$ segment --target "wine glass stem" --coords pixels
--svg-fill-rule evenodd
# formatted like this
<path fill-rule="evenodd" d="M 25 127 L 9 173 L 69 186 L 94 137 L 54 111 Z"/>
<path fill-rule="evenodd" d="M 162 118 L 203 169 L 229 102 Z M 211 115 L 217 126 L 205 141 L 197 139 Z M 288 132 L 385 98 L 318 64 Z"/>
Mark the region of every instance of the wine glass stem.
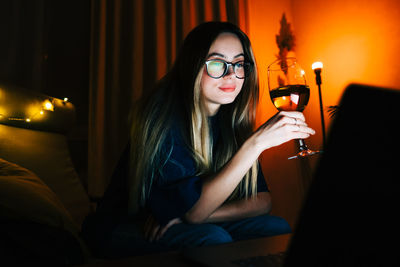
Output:
<path fill-rule="evenodd" d="M 308 149 L 307 145 L 306 145 L 304 140 L 302 139 L 298 139 L 299 147 L 300 151 L 308 150 Z"/>

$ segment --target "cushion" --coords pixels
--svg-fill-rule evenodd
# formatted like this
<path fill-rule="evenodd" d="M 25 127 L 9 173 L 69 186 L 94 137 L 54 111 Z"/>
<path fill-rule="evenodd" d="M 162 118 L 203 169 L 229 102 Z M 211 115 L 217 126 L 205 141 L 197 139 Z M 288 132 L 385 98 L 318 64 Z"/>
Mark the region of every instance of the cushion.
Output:
<path fill-rule="evenodd" d="M 58 197 L 62 204 L 68 211 L 75 223 L 80 227 L 84 219 L 89 212 L 90 202 L 86 192 L 76 172 L 70 157 L 68 146 L 65 135 L 61 134 L 21 128 L 0 124 L 0 157 L 14 163 L 24 167 L 36 174 L 42 180 L 41 184 L 46 184 Z M 38 186 L 36 179 L 35 186 Z"/>
<path fill-rule="evenodd" d="M 78 238 L 79 234 L 79 228 L 72 219 L 70 215 L 56 195 L 45 183 L 32 172 L 24 168 L 0 158 L 0 217 L 1 221 L 25 221 L 43 224 L 68 231 Z"/>

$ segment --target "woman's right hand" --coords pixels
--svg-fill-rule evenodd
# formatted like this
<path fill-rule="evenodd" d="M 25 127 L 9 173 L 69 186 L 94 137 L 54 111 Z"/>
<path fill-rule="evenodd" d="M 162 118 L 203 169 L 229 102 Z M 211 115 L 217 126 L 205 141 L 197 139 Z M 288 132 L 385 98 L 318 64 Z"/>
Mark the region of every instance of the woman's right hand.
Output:
<path fill-rule="evenodd" d="M 145 239 L 151 242 L 156 241 L 158 241 L 170 227 L 176 224 L 181 223 L 183 221 L 179 218 L 175 218 L 169 221 L 166 225 L 162 226 L 161 226 L 155 218 L 150 214 L 147 218 L 147 219 L 144 225 L 144 235 Z"/>
<path fill-rule="evenodd" d="M 311 135 L 315 135 L 315 131 L 311 128 L 307 126 L 303 113 L 295 111 L 281 111 L 276 114 L 261 126 L 257 130 L 252 136 L 254 143 L 259 151 L 260 153 L 265 150 L 282 144 L 294 139 L 303 139 L 307 138 Z"/>

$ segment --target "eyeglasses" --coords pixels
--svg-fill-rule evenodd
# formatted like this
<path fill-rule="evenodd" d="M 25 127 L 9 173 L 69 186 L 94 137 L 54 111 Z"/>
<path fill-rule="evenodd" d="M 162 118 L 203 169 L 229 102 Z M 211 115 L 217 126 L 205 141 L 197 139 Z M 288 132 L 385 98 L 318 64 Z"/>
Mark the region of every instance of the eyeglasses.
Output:
<path fill-rule="evenodd" d="M 250 73 L 252 65 L 250 62 L 240 61 L 235 63 L 223 61 L 223 60 L 216 59 L 212 59 L 205 62 L 206 66 L 206 70 L 208 75 L 213 78 L 216 79 L 220 78 L 228 74 L 229 67 L 232 66 L 236 77 L 239 79 L 243 79 Z"/>

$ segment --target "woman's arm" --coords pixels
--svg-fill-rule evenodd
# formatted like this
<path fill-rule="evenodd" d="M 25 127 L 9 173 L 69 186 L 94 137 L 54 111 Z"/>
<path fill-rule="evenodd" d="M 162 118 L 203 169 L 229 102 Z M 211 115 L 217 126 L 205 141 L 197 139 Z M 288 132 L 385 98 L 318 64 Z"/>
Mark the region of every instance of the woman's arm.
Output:
<path fill-rule="evenodd" d="M 185 220 L 191 223 L 202 223 L 206 221 L 210 215 L 216 211 L 221 206 L 234 190 L 253 164 L 257 159 L 260 153 L 257 151 L 256 147 L 250 142 L 245 142 L 243 145 L 227 164 L 215 176 L 204 178 L 201 195 L 199 199 L 196 203 L 185 215 Z"/>
<path fill-rule="evenodd" d="M 255 198 L 243 199 L 229 202 L 222 205 L 213 212 L 213 213 L 204 221 L 208 223 L 232 221 L 255 216 L 266 214 L 271 210 L 271 197 L 269 192 L 259 192 Z"/>
<path fill-rule="evenodd" d="M 233 191 L 263 151 L 270 148 L 281 144 L 293 139 L 306 138 L 315 133 L 313 130 L 306 125 L 303 114 L 299 112 L 280 112 L 273 117 L 259 128 L 242 146 L 226 165 L 218 173 L 211 177 L 206 178 L 203 183 L 200 197 L 190 210 L 184 215 L 184 219 L 190 223 L 214 222 L 218 221 L 242 218 L 266 213 L 270 210 L 271 204 L 270 194 L 266 192 L 264 193 L 259 193 L 256 199 L 242 200 L 223 204 Z M 150 240 L 159 240 L 168 228 L 177 223 L 181 223 L 181 218 L 173 218 L 166 225 L 162 226 L 156 221 L 152 220 L 146 224 L 146 237 Z"/>
<path fill-rule="evenodd" d="M 252 217 L 268 213 L 271 209 L 271 198 L 269 192 L 259 192 L 255 198 L 250 198 L 246 200 L 242 200 L 232 201 L 228 203 L 222 205 L 203 222 L 210 223 L 226 221 L 232 221 L 250 217 Z M 162 226 L 150 215 L 147 220 L 144 226 L 144 234 L 146 239 L 150 241 L 159 240 L 168 229 L 172 226 L 183 222 L 180 218 L 175 218 L 168 222 L 166 225 Z"/>
<path fill-rule="evenodd" d="M 231 159 L 217 174 L 204 180 L 200 197 L 196 203 L 185 215 L 185 220 L 191 223 L 202 223 L 208 220 L 210 216 L 216 211 L 218 215 L 217 209 L 221 206 L 234 190 L 253 164 L 264 150 L 274 147 L 293 139 L 306 138 L 315 133 L 305 122 L 304 115 L 300 112 L 280 112 L 263 125 L 248 139 Z M 232 214 L 233 217 L 240 214 Z M 234 210 L 231 206 L 231 211 Z"/>

